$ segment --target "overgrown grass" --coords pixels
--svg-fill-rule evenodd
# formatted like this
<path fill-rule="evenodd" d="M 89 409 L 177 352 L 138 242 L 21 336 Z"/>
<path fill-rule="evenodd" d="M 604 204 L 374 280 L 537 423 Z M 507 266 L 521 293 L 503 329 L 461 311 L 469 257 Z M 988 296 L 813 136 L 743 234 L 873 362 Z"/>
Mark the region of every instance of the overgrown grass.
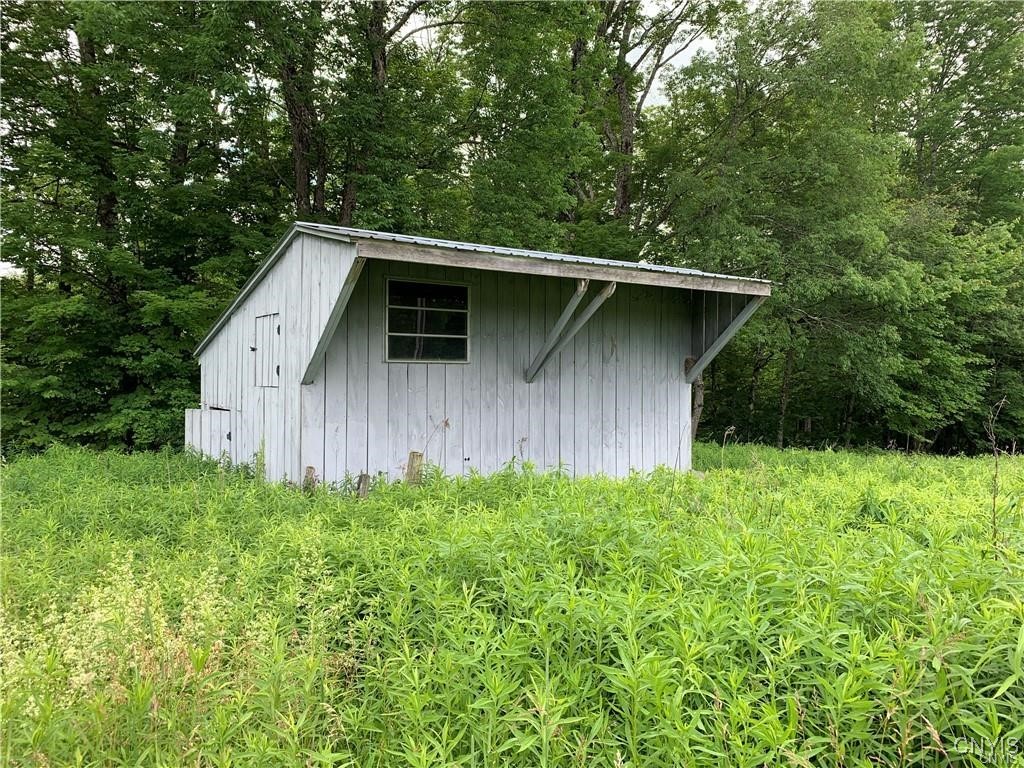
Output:
<path fill-rule="evenodd" d="M 189 456 L 168 453 L 130 456 L 58 448 L 3 468 L 3 757 L 10 765 L 412 765 L 525 766 L 994 765 L 969 743 L 1010 746 L 1024 735 L 1024 545 L 1019 498 L 1024 487 L 1024 461 L 1003 462 L 998 549 L 992 546 L 990 471 L 986 461 L 702 446 L 697 455 L 706 478 L 663 473 L 618 482 L 509 471 L 489 479 L 430 480 L 425 487 L 379 486 L 365 501 L 320 489 L 312 494 L 264 483 Z"/>

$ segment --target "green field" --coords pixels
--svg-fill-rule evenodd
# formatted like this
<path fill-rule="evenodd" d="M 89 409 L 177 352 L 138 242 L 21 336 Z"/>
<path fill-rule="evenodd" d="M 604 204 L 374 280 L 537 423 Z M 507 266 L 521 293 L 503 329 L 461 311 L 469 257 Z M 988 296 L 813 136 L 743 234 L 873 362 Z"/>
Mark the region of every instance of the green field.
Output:
<path fill-rule="evenodd" d="M 8 463 L 3 469 L 3 760 L 10 765 L 370 766 L 413 765 L 519 766 L 1010 765 L 1024 728 L 1024 460 L 1004 458 L 992 541 L 992 461 L 697 446 L 697 463 L 706 477 L 665 473 L 618 482 L 509 471 L 490 479 L 430 480 L 420 489 L 381 484 L 364 500 L 322 489 L 309 493 L 264 483 L 199 459 L 170 453 L 131 456 L 62 449 Z"/>

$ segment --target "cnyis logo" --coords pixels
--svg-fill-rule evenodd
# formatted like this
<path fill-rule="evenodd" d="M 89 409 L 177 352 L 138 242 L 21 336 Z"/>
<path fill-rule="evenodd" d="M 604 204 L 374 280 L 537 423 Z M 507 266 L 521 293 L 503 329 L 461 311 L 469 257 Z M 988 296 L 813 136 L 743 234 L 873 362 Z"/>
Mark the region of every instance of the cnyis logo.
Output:
<path fill-rule="evenodd" d="M 1000 737 L 996 738 L 973 735 L 957 737 L 953 743 L 953 752 L 957 754 L 974 757 L 983 765 L 995 768 L 1024 768 L 1024 739 L 1017 737 Z"/>

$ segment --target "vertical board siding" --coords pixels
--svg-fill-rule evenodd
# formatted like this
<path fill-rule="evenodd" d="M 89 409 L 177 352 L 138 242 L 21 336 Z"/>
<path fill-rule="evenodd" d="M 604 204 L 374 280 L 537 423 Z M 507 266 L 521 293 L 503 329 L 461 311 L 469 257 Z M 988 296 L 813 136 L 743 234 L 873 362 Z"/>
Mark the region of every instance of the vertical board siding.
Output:
<path fill-rule="evenodd" d="M 689 391 L 683 377 L 684 357 L 692 345 L 689 295 L 683 291 L 622 284 L 574 339 L 550 360 L 532 384 L 525 383 L 524 373 L 574 290 L 576 281 L 371 260 L 366 265 L 326 355 L 323 391 L 324 477 L 331 482 L 364 471 L 402 478 L 410 451 L 418 451 L 449 475 L 496 472 L 514 457 L 548 470 L 562 465 L 575 475 L 600 473 L 623 476 L 633 469 L 647 471 L 660 465 L 688 467 Z M 470 363 L 386 363 L 384 357 L 385 284 L 388 277 L 467 283 L 470 287 Z M 592 284 L 582 307 L 605 285 Z"/>
<path fill-rule="evenodd" d="M 620 476 L 661 466 L 689 468 L 690 389 L 682 371 L 687 354 L 699 355 L 742 308 L 744 298 L 712 293 L 622 284 L 574 338 L 549 360 L 532 385 L 523 376 L 575 289 L 576 280 L 371 260 L 366 263 L 310 384 L 299 384 L 356 256 L 354 245 L 302 235 L 295 239 L 284 256 L 201 355 L 203 409 L 186 415 L 186 443 L 209 454 L 222 446 L 201 415 L 219 407 L 232 421 L 232 440 L 226 447 L 233 461 L 250 462 L 262 449 L 268 478 L 300 480 L 307 466 L 321 479 L 333 483 L 363 472 L 402 478 L 410 450 L 423 452 L 427 461 L 451 475 L 497 471 L 514 457 L 546 470 L 562 466 L 573 475 L 601 473 Z M 469 363 L 385 363 L 385 286 L 389 276 L 469 284 Z M 279 339 L 256 318 L 276 314 L 283 330 Z M 595 281 L 577 312 L 581 312 L 605 285 Z M 249 348 L 276 345 L 269 362 Z M 256 386 L 269 375 L 279 386 Z M 281 373 L 263 367 L 280 364 Z"/>
<path fill-rule="evenodd" d="M 266 478 L 300 480 L 306 466 L 312 465 L 319 476 L 334 475 L 334 468 L 326 467 L 329 438 L 325 416 L 346 410 L 329 408 L 337 390 L 336 371 L 328 370 L 331 361 L 325 360 L 319 380 L 305 387 L 299 383 L 355 258 L 355 245 L 302 235 L 293 239 L 276 264 L 239 307 L 200 355 L 202 409 L 223 408 L 236 413 L 230 444 L 231 461 L 252 463 L 262 451 Z M 275 322 L 259 324 L 256 318 L 276 314 Z M 251 348 L 270 350 L 269 355 L 257 355 Z M 339 467 L 347 466 L 346 457 L 341 456 Z M 276 324 L 281 325 L 281 336 L 276 334 Z M 277 386 L 257 386 L 262 381 Z"/>

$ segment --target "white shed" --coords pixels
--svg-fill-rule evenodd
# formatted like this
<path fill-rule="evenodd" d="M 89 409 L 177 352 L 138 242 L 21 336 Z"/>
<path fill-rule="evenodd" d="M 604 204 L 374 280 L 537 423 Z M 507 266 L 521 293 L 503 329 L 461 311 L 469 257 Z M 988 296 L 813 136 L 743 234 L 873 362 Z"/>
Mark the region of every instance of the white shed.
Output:
<path fill-rule="evenodd" d="M 704 273 L 691 269 L 597 259 L 297 222 L 290 228 L 195 351 L 201 366 L 201 408 L 186 411 L 186 443 L 207 455 L 249 464 L 261 452 L 268 479 L 337 481 L 364 473 L 403 477 L 410 452 L 417 451 L 448 474 L 492 473 L 514 459 L 579 475 L 602 473 L 617 476 L 662 465 L 688 470 L 691 458 L 691 383 L 771 292 L 767 281 Z"/>

